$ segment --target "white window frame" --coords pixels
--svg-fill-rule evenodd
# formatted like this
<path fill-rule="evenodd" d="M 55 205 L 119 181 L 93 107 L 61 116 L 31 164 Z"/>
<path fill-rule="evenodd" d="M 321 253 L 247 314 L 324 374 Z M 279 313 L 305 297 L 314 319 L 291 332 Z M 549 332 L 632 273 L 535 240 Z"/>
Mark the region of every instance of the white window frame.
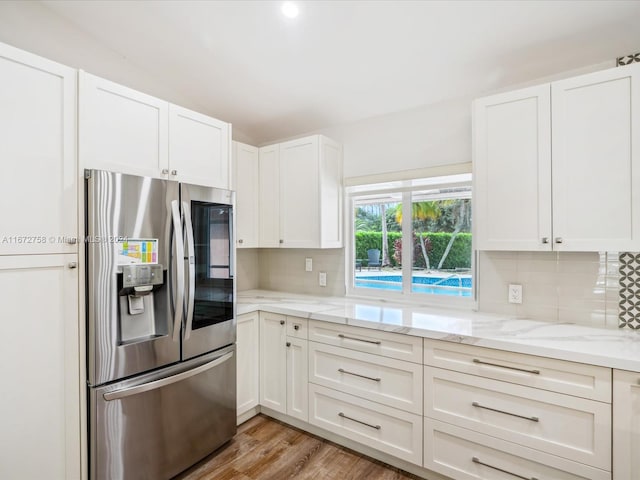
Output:
<path fill-rule="evenodd" d="M 450 307 L 473 310 L 477 309 L 478 276 L 477 267 L 477 255 L 473 233 L 472 237 L 472 256 L 471 260 L 472 292 L 471 297 L 462 297 L 411 292 L 411 284 L 413 269 L 413 248 L 405 248 L 404 241 L 409 238 L 412 242 L 412 222 L 402 222 L 403 254 L 402 271 L 402 291 L 400 292 L 371 288 L 355 287 L 355 264 L 356 260 L 355 245 L 355 214 L 356 198 L 362 196 L 389 193 L 402 194 L 403 218 L 412 218 L 412 193 L 429 188 L 440 188 L 450 186 L 471 186 L 471 174 L 458 174 L 456 175 L 441 175 L 436 177 L 372 184 L 350 186 L 346 188 L 345 217 L 347 224 L 345 230 L 347 240 L 345 256 L 345 272 L 346 294 L 350 297 L 375 299 L 385 301 L 394 301 L 441 307 Z M 472 212 L 474 198 L 472 192 Z M 472 216 L 472 225 L 476 222 Z"/>

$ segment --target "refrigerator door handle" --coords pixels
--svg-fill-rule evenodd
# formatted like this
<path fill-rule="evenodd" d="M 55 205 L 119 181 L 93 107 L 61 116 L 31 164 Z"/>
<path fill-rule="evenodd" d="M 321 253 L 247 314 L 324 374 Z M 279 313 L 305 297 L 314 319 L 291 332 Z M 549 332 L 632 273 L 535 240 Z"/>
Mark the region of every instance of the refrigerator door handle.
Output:
<path fill-rule="evenodd" d="M 185 230 L 188 248 L 187 256 L 185 258 L 188 268 L 188 274 L 186 320 L 186 327 L 184 337 L 185 340 L 189 339 L 192 329 L 194 309 L 195 289 L 195 252 L 193 230 L 193 226 L 191 218 L 191 212 L 189 202 L 182 201 L 183 213 L 186 225 Z"/>
<path fill-rule="evenodd" d="M 172 215 L 174 230 L 174 236 L 176 248 L 176 274 L 177 278 L 176 283 L 175 306 L 173 332 L 173 341 L 178 341 L 183 314 L 184 292 L 184 248 L 180 214 L 178 201 L 174 199 L 171 203 Z"/>
<path fill-rule="evenodd" d="M 120 399 L 156 389 L 182 381 L 218 366 L 232 358 L 234 352 L 229 352 L 224 355 L 202 365 L 190 370 L 174 375 L 139 385 L 109 392 L 103 394 L 104 400 L 109 401 Z"/>

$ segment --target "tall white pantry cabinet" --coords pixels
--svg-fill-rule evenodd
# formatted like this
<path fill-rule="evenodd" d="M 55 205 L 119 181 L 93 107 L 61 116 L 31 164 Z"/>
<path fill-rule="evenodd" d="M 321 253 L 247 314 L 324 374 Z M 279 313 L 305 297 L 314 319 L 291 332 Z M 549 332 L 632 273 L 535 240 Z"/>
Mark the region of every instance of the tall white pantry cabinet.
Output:
<path fill-rule="evenodd" d="M 0 350 L 0 377 L 3 383 L 0 408 L 0 478 L 28 480 L 81 478 L 80 357 L 78 295 L 78 186 L 76 140 L 77 74 L 75 70 L 0 43 L 0 156 L 4 170 L 0 178 L 0 285 L 4 344 Z"/>

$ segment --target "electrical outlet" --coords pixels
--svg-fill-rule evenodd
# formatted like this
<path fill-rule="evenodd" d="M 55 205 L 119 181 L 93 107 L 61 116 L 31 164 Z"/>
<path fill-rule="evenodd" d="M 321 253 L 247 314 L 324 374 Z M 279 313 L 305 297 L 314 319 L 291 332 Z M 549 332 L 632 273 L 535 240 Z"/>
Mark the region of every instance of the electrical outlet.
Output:
<path fill-rule="evenodd" d="M 523 292 L 522 285 L 516 284 L 509 284 L 508 291 L 508 299 L 509 303 L 522 304 Z"/>
<path fill-rule="evenodd" d="M 305 271 L 307 272 L 311 272 L 312 270 L 312 258 L 305 258 Z"/>
<path fill-rule="evenodd" d="M 326 287 L 327 285 L 327 276 L 326 272 L 319 272 L 319 285 L 323 287 Z"/>

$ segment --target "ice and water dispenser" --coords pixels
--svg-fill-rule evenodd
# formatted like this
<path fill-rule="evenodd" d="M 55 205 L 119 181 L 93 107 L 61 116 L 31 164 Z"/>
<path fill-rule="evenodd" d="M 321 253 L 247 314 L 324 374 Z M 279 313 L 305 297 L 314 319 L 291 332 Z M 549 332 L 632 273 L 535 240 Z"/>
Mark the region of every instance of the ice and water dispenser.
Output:
<path fill-rule="evenodd" d="M 167 310 L 161 307 L 163 302 L 156 299 L 157 295 L 164 287 L 164 274 L 162 264 L 133 264 L 120 266 L 122 273 L 118 274 L 118 286 L 120 339 L 121 343 L 127 343 L 167 334 L 167 319 L 157 313 Z"/>

